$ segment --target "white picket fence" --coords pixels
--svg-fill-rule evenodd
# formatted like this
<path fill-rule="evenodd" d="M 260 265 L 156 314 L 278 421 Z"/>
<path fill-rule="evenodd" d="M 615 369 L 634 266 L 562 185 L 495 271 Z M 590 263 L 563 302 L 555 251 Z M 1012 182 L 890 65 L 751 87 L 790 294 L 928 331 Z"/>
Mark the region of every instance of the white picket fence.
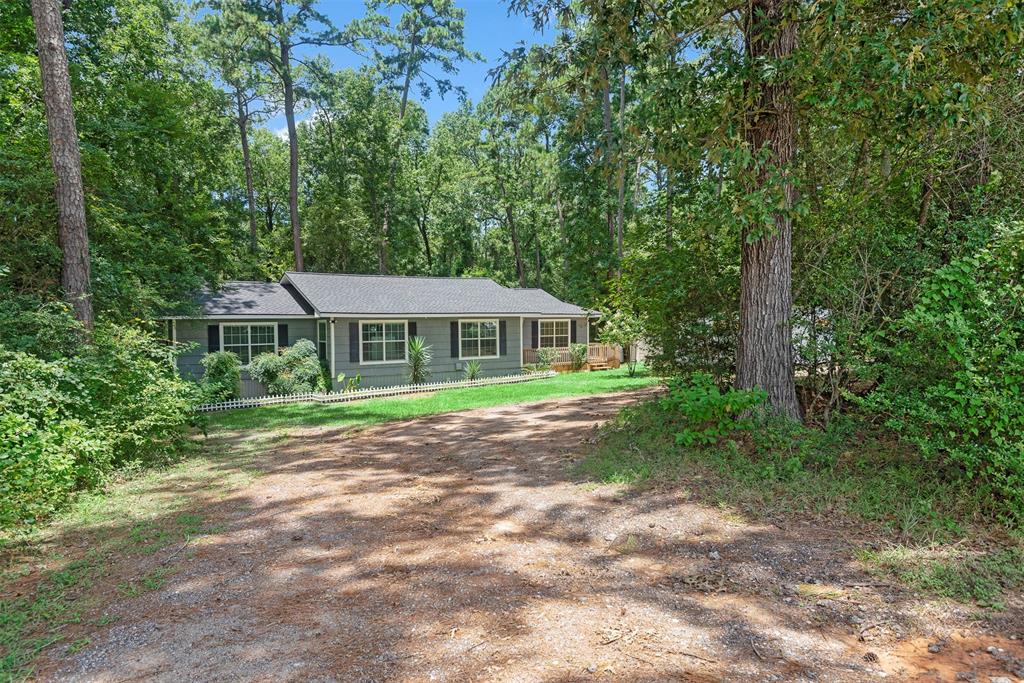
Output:
<path fill-rule="evenodd" d="M 434 392 L 438 390 L 508 384 L 516 384 L 556 376 L 554 371 L 512 375 L 471 380 L 450 380 L 423 384 L 361 389 L 345 392 L 318 392 L 233 399 L 221 402 L 202 405 L 196 409 L 200 412 L 210 412 L 234 409 L 303 402 L 331 403 L 352 401 L 370 398 Z"/>

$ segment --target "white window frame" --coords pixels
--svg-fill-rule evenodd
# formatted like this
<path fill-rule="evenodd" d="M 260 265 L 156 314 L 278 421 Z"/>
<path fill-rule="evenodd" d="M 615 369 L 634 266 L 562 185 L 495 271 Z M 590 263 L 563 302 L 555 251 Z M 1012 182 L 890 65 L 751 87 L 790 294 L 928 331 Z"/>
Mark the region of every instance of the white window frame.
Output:
<path fill-rule="evenodd" d="M 404 364 L 408 362 L 408 347 L 409 343 L 408 320 L 392 319 L 380 319 L 376 320 L 359 320 L 359 337 L 358 341 L 359 349 L 359 361 L 360 365 L 379 365 Z M 385 345 L 384 350 L 385 360 L 375 361 L 366 361 L 363 357 L 363 328 L 364 324 L 393 324 L 401 322 L 404 326 L 404 358 L 400 360 L 386 360 L 386 331 L 384 331 L 385 338 L 383 342 Z"/>
<path fill-rule="evenodd" d="M 249 363 L 242 364 L 247 365 L 253 360 L 252 345 L 252 339 L 251 326 L 258 326 L 262 327 L 269 326 L 273 327 L 274 339 L 274 345 L 273 352 L 277 353 L 279 348 L 278 329 L 278 324 L 274 322 L 231 323 L 220 322 L 219 325 L 220 351 L 226 351 L 224 339 L 224 327 L 244 327 L 249 328 L 247 331 L 247 343 L 249 359 Z"/>
<path fill-rule="evenodd" d="M 569 348 L 572 343 L 572 338 L 571 319 L 540 319 L 538 322 L 538 336 L 537 340 L 538 348 Z M 567 331 L 566 335 L 567 343 L 565 347 L 558 346 L 548 347 L 544 347 L 542 343 L 543 336 L 549 336 L 557 340 L 558 334 L 548 335 L 543 335 L 542 330 L 542 325 L 546 322 L 556 324 L 562 322 L 566 323 Z"/>
<path fill-rule="evenodd" d="M 325 363 L 329 360 L 330 346 L 328 337 L 330 333 L 329 322 L 327 319 L 316 319 L 316 344 L 318 359 Z M 323 344 L 324 352 L 323 358 L 319 357 L 321 344 Z M 321 338 L 321 325 L 323 325 L 323 338 Z"/>
<path fill-rule="evenodd" d="M 501 352 L 501 336 L 500 319 L 484 318 L 486 319 L 458 319 L 458 326 L 459 360 L 468 360 L 491 359 L 500 358 Z M 493 322 L 496 330 L 495 339 L 496 344 L 494 355 L 484 355 L 466 356 L 462 355 L 462 334 L 461 327 L 464 322 L 467 323 L 484 323 Z M 478 336 L 478 351 L 480 346 L 479 343 L 480 339 Z"/>

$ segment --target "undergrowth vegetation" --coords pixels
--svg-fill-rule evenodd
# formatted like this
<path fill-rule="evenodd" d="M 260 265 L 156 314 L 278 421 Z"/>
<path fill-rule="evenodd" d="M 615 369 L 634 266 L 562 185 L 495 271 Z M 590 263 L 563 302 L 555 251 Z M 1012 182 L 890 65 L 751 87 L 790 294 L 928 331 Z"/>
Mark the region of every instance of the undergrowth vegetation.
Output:
<path fill-rule="evenodd" d="M 44 318 L 54 336 L 0 336 L 0 529 L 35 523 L 62 507 L 74 492 L 99 487 L 110 473 L 171 460 L 187 448 L 187 431 L 193 420 L 193 408 L 200 395 L 197 385 L 183 381 L 174 370 L 172 349 L 143 330 L 101 324 L 92 333 L 91 344 L 66 343 L 67 355 L 50 355 L 38 345 L 65 341 L 83 334 L 66 316 L 63 329 L 58 329 L 59 312 Z"/>
<path fill-rule="evenodd" d="M 858 558 L 880 576 L 892 576 L 915 588 L 944 597 L 964 601 L 972 601 L 983 607 L 1001 609 L 1005 606 L 1002 597 L 1007 592 L 1024 590 L 1024 548 L 1014 547 L 977 552 L 960 549 L 916 549 L 901 545 L 883 550 L 862 550 Z"/>
<path fill-rule="evenodd" d="M 885 424 L 878 424 L 872 412 L 848 410 L 833 417 L 825 427 L 807 427 L 786 420 L 756 418 L 752 411 L 762 400 L 758 393 L 719 389 L 707 374 L 695 373 L 689 380 L 673 379 L 666 395 L 628 408 L 603 427 L 596 445 L 579 466 L 582 472 L 604 482 L 652 487 L 684 485 L 709 502 L 730 506 L 754 518 L 792 515 L 828 522 L 837 518 L 853 519 L 898 545 L 885 551 L 866 551 L 861 559 L 873 569 L 930 593 L 999 608 L 1002 592 L 1024 587 L 1024 528 L 1014 497 L 993 495 L 993 487 L 977 485 L 982 476 L 952 458 L 940 458 Z M 946 545 L 965 539 L 986 542 L 973 550 Z"/>

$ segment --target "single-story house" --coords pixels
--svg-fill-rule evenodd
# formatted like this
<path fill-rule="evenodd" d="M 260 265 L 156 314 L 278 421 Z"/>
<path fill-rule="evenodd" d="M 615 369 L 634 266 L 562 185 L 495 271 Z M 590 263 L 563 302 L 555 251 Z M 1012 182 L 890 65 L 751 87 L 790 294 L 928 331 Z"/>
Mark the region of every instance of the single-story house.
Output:
<path fill-rule="evenodd" d="M 341 389 L 338 376 L 361 376 L 363 386 L 387 386 L 407 383 L 408 340 L 421 335 L 432 348 L 431 381 L 461 378 L 466 361 L 479 360 L 484 376 L 518 373 L 527 364 L 536 362 L 536 348 L 553 347 L 566 357 L 571 343 L 588 343 L 588 326 L 595 313 L 558 299 L 543 290 L 507 288 L 487 278 L 419 277 L 287 272 L 278 283 L 242 281 L 225 282 L 218 290 L 204 290 L 198 298 L 199 315 L 167 317 L 168 335 L 173 341 L 192 345 L 177 361 L 183 376 L 201 377 L 201 357 L 209 351 L 223 350 L 237 353 L 244 366 L 257 354 L 280 349 L 304 338 L 313 341 L 333 380 L 333 390 Z M 261 388 L 248 380 L 243 388 L 247 396 L 259 393 Z"/>

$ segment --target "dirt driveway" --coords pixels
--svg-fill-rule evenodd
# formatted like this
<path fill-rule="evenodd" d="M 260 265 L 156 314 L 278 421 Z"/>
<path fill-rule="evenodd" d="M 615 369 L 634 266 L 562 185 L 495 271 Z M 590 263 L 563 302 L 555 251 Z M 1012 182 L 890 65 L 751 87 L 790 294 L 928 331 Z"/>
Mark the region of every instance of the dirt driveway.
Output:
<path fill-rule="evenodd" d="M 513 681 L 909 680 L 955 680 L 957 673 L 1013 677 L 986 646 L 1004 647 L 1003 660 L 1021 656 L 1019 641 L 983 632 L 955 610 L 935 608 L 858 573 L 848 543 L 830 530 L 752 525 L 725 511 L 688 501 L 685 491 L 630 493 L 615 487 L 598 487 L 573 477 L 571 465 L 593 437 L 593 427 L 638 396 L 621 394 L 494 408 L 385 425 L 353 435 L 321 430 L 295 432 L 258 457 L 263 476 L 224 499 L 196 502 L 221 528 L 183 550 L 172 548 L 143 562 L 176 568 L 169 581 L 158 590 L 132 598 L 121 596 L 105 609 L 117 618 L 113 626 L 95 629 L 89 645 L 75 654 L 52 653 L 37 671 L 41 679 L 92 681 L 162 680 Z M 927 647 L 944 636 L 937 655 Z"/>

